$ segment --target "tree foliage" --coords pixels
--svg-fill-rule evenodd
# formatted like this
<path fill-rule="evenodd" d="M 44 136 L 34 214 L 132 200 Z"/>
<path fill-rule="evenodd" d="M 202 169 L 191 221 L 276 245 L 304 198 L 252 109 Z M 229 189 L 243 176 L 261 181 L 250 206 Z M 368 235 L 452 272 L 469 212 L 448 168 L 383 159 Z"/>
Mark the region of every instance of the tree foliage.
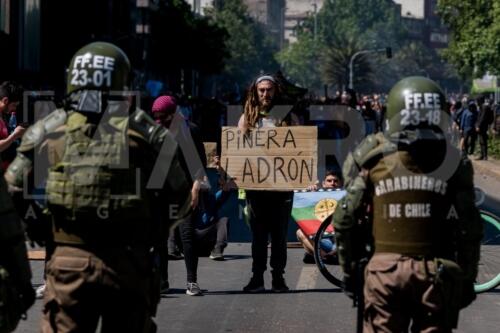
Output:
<path fill-rule="evenodd" d="M 316 17 L 317 35 L 314 37 L 314 30 L 315 18 L 311 16 L 299 27 L 298 36 L 298 42 L 281 52 L 278 57 L 286 73 L 293 79 L 302 83 L 306 76 L 308 82 L 319 82 L 340 88 L 346 87 L 349 80 L 349 63 L 352 56 L 358 51 L 379 49 L 388 46 L 396 47 L 404 35 L 404 29 L 401 29 L 397 8 L 391 0 L 326 0 Z M 357 56 L 354 63 L 354 85 L 358 87 L 373 88 L 375 83 L 374 69 L 380 64 L 380 57 L 375 54 Z M 315 64 L 319 61 L 320 66 L 310 66 L 309 64 Z M 305 75 L 304 68 L 306 72 L 309 65 L 309 72 Z M 306 56 L 301 60 L 302 55 Z"/>
<path fill-rule="evenodd" d="M 402 32 L 401 29 L 397 9 L 392 0 L 326 0 L 322 8 L 318 14 L 317 21 L 319 33 L 328 45 L 336 42 L 340 36 L 356 36 L 360 41 L 361 47 L 370 48 L 385 47 L 386 45 L 397 42 Z M 309 20 L 308 24 L 309 30 L 312 26 L 313 20 Z"/>
<path fill-rule="evenodd" d="M 154 69 L 156 74 L 161 73 L 170 73 L 175 72 L 182 68 L 198 70 L 205 73 L 217 73 L 221 71 L 224 65 L 224 60 L 227 55 L 226 47 L 224 41 L 226 37 L 226 32 L 210 22 L 207 18 L 195 16 L 186 2 L 181 0 L 159 2 L 158 10 L 151 13 L 151 46 L 149 56 L 150 66 Z"/>
<path fill-rule="evenodd" d="M 262 72 L 269 72 L 277 70 L 278 67 L 273 55 L 276 50 L 276 46 L 265 32 L 261 24 L 257 22 L 249 16 L 247 7 L 242 0 L 225 0 L 213 8 L 207 9 L 205 13 L 210 19 L 211 23 L 227 32 L 226 44 L 229 56 L 225 63 L 223 74 L 226 79 L 226 84 L 231 84 L 246 85 L 257 75 Z"/>
<path fill-rule="evenodd" d="M 487 72 L 498 75 L 500 74 L 500 30 L 500 2 L 496 0 L 479 0 L 473 1 L 451 0 L 438 0 L 438 12 L 449 28 L 451 32 L 451 41 L 448 47 L 444 52 L 445 58 L 455 65 L 461 75 L 479 77 L 483 75 Z"/>
<path fill-rule="evenodd" d="M 320 58 L 322 51 L 321 46 L 314 40 L 313 36 L 306 34 L 301 39 L 299 43 L 295 43 L 281 52 L 278 53 L 276 57 L 285 73 L 297 84 L 303 87 L 319 89 L 321 87 L 320 70 Z"/>
<path fill-rule="evenodd" d="M 326 47 L 322 55 L 321 70 L 322 81 L 326 84 L 339 87 L 347 86 L 349 79 L 349 75 L 350 71 L 349 66 L 351 58 L 357 52 L 363 49 L 363 42 L 352 35 L 347 34 L 336 36 L 336 40 Z M 353 77 L 353 85 L 357 87 L 360 84 L 373 79 L 372 74 L 372 68 L 370 58 L 365 54 L 359 54 L 353 63 Z"/>

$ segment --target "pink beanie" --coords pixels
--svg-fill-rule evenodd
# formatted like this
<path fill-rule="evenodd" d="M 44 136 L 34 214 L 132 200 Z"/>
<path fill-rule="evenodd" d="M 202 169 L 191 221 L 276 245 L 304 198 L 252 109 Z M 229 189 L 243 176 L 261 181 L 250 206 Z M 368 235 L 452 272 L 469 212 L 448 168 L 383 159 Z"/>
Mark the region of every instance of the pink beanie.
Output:
<path fill-rule="evenodd" d="M 177 105 L 174 97 L 170 96 L 161 96 L 155 99 L 152 107 L 152 111 L 153 113 L 158 112 L 162 112 L 171 113 L 175 112 Z"/>

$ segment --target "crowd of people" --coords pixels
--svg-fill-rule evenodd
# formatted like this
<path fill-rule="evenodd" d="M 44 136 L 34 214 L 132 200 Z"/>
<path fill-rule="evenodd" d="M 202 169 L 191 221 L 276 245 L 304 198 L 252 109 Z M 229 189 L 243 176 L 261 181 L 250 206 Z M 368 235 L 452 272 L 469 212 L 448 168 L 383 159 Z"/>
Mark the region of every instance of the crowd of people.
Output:
<path fill-rule="evenodd" d="M 497 104 L 493 105 L 489 99 L 482 96 L 476 99 L 470 99 L 467 95 L 458 100 L 451 100 L 450 113 L 453 120 L 453 128 L 459 132 L 459 147 L 464 154 L 473 155 L 475 150 L 477 137 L 479 137 L 480 153 L 476 160 L 488 160 L 488 132 L 491 125 L 496 124 L 495 120 L 497 116 L 500 105 Z M 495 132 L 498 130 L 495 125 L 492 127 Z"/>
<path fill-rule="evenodd" d="M 169 292 L 168 259 L 184 259 L 186 267 L 186 295 L 203 296 L 197 274 L 199 256 L 205 255 L 214 260 L 223 260 L 230 220 L 219 212 L 237 185 L 227 178 L 219 160 L 220 147 L 209 159 L 203 141 L 220 141 L 220 127 L 227 124 L 226 105 L 215 101 L 210 104 L 211 113 L 205 112 L 203 105 L 191 105 L 189 100 L 165 93 L 155 99 L 147 111 L 136 110 L 129 116 L 128 97 L 109 93 L 126 89 L 131 67 L 126 55 L 113 44 L 97 42 L 85 46 L 74 55 L 69 67 L 95 78 L 106 74 L 110 82 L 85 81 L 68 74 L 67 100 L 63 109 L 58 109 L 31 127 L 11 121 L 22 95 L 22 89 L 10 81 L 0 85 L 0 151 L 10 192 L 23 191 L 27 175 L 35 168 L 34 161 L 44 161 L 46 207 L 50 212 L 50 237 L 55 247 L 47 252 L 46 284 L 43 289 L 44 305 L 42 332 L 69 330 L 94 331 L 101 317 L 103 329 L 140 332 L 152 330 L 159 294 Z M 396 93 L 357 96 L 353 90 L 338 92 L 334 98 L 316 102 L 299 97 L 290 112 L 282 116 L 272 112 L 274 106 L 292 101 L 275 75 L 261 75 L 250 85 L 237 126 L 243 132 L 281 126 L 317 125 L 321 136 L 344 135 L 350 130 L 341 122 L 310 120 L 308 107 L 317 103 L 347 106 L 363 118 L 365 139 L 358 142 L 357 154 L 349 154 L 342 169 L 343 159 L 327 160 L 321 184 L 313 185 L 307 190 L 346 188 L 348 193 L 335 212 L 336 239 L 322 245 L 323 255 L 338 258 L 346 277 L 345 288 L 348 295 L 353 294 L 356 237 L 358 223 L 373 223 L 375 251 L 367 269 L 365 326 L 367 330 L 403 331 L 412 318 L 420 329 L 439 327 L 443 310 L 428 300 L 426 307 L 419 303 L 433 285 L 428 276 L 420 276 L 420 262 L 436 272 L 438 263 L 427 258 L 436 257 L 454 260 L 454 256 L 435 244 L 443 239 L 446 218 L 436 213 L 448 203 L 456 203 L 456 194 L 464 192 L 459 207 L 459 224 L 472 233 L 461 235 L 458 262 L 466 274 L 466 283 L 472 283 L 477 272 L 478 240 L 477 211 L 469 197 L 472 181 L 467 155 L 474 152 L 475 138 L 479 135 L 481 151 L 479 159 L 487 159 L 487 132 L 495 117 L 492 104 L 486 99 L 452 101 L 449 108 L 453 125 L 459 130 L 462 161 L 457 172 L 447 181 L 457 192 L 443 190 L 439 193 L 429 186 L 418 193 L 400 184 L 410 168 L 420 174 L 430 172 L 442 159 L 442 134 L 449 130 L 443 119 L 405 123 L 403 113 L 408 104 Z M 286 292 L 287 236 L 294 192 L 246 190 L 246 202 L 252 239 L 252 278 L 241 290 L 250 293 L 264 292 L 270 240 L 270 262 L 273 293 Z M 443 111 L 448 108 L 441 89 L 426 78 L 411 78 L 395 86 L 398 93 L 408 85 L 417 99 L 425 95 L 425 104 L 415 105 L 413 111 L 426 112 Z M 416 219 L 386 210 L 388 205 L 403 205 L 417 197 L 419 203 L 432 210 L 433 218 L 423 210 Z M 399 279 L 405 280 L 404 290 L 393 290 L 395 296 L 405 294 L 416 277 L 420 287 L 407 308 L 388 297 L 387 286 L 397 287 Z M 17 283 L 23 312 L 33 304 L 34 292 L 26 284 L 30 275 L 24 271 Z M 2 176 L 0 213 L 7 215 L 19 231 L 19 222 L 6 195 L 7 187 Z M 298 229 L 296 235 L 306 251 L 304 263 L 312 263 L 312 240 Z M 408 221 L 396 234 L 387 229 L 387 221 Z M 422 148 L 434 145 L 430 161 L 421 161 Z M 388 262 L 398 267 L 389 274 L 381 268 Z M 26 251 L 13 259 L 26 265 Z M 400 124 L 388 126 L 391 117 L 401 117 Z M 465 293 L 462 308 L 474 299 Z M 1 265 L 10 268 L 17 265 L 2 260 Z M 17 156 L 2 153 L 17 148 Z M 0 228 L 2 239 L 12 236 Z M 135 183 L 136 169 L 141 175 L 139 183 Z M 153 188 L 144 179 L 156 180 Z M 426 319 L 420 316 L 430 311 L 432 315 Z M 394 170 L 386 170 L 387 165 L 394 165 Z M 390 183 L 383 192 L 379 187 Z M 18 230 L 12 237 L 20 239 Z M 378 285 L 377 278 L 386 281 Z"/>

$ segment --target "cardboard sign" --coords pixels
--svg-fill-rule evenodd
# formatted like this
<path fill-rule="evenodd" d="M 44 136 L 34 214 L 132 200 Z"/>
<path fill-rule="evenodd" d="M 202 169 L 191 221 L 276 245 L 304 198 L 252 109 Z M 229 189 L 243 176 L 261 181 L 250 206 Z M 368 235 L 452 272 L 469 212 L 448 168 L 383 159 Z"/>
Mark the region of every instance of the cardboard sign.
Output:
<path fill-rule="evenodd" d="M 254 129 L 244 134 L 236 127 L 223 127 L 222 134 L 222 147 L 221 166 L 240 188 L 284 191 L 305 189 L 310 185 L 315 183 L 317 179 L 317 128 L 313 126 L 294 126 L 292 127 L 278 127 Z"/>

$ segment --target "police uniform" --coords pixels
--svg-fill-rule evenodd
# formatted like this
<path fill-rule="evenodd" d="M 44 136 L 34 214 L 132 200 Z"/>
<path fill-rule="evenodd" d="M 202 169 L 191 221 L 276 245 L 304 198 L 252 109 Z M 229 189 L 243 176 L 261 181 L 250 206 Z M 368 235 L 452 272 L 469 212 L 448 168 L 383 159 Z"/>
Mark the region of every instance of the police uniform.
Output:
<path fill-rule="evenodd" d="M 363 256 L 372 255 L 364 272 L 364 332 L 396 332 L 407 331 L 411 321 L 413 331 L 449 331 L 457 325 L 459 310 L 474 300 L 473 283 L 477 274 L 482 226 L 478 211 L 474 204 L 473 170 L 470 161 L 456 149 L 448 145 L 442 133 L 447 120 L 441 111 L 444 106 L 444 96 L 438 86 L 427 78 L 411 77 L 398 82 L 390 92 L 388 102 L 388 117 L 390 121 L 386 126 L 386 136 L 380 134 L 368 136 L 346 160 L 343 171 L 347 181 L 347 194 L 334 214 L 339 259 L 345 274 L 347 288 L 352 285 L 357 264 Z M 369 233 L 363 234 L 368 229 Z"/>
<path fill-rule="evenodd" d="M 19 219 L 15 213 L 14 208 L 7 190 L 7 186 L 3 176 L 3 172 L 0 171 L 0 331 L 13 331 L 16 327 L 22 315 L 34 303 L 34 291 L 31 285 L 31 272 L 24 241 L 24 231 Z"/>
<path fill-rule="evenodd" d="M 152 332 L 155 326 L 151 318 L 155 314 L 159 291 L 158 258 L 154 249 L 163 240 L 159 235 L 189 213 L 191 185 L 184 160 L 172 135 L 142 111 L 136 110 L 132 115 L 128 115 L 128 103 L 107 93 L 113 90 L 124 90 L 130 68 L 126 55 L 113 44 L 97 42 L 85 46 L 76 53 L 71 62 L 68 80 L 68 92 L 72 102 L 67 109 L 55 111 L 28 130 L 18 151 L 18 155 L 7 171 L 7 178 L 13 185 L 21 186 L 24 172 L 32 168 L 44 170 L 45 166 L 49 166 L 46 185 L 47 203 L 53 222 L 53 236 L 56 247 L 47 267 L 47 275 L 42 324 L 42 332 L 95 331 L 100 318 L 103 331 L 132 332 Z M 174 207 L 176 215 L 172 220 L 169 209 Z M 158 204 L 166 209 L 162 212 L 157 211 Z M 83 77 L 91 77 L 94 81 L 83 80 Z"/>

